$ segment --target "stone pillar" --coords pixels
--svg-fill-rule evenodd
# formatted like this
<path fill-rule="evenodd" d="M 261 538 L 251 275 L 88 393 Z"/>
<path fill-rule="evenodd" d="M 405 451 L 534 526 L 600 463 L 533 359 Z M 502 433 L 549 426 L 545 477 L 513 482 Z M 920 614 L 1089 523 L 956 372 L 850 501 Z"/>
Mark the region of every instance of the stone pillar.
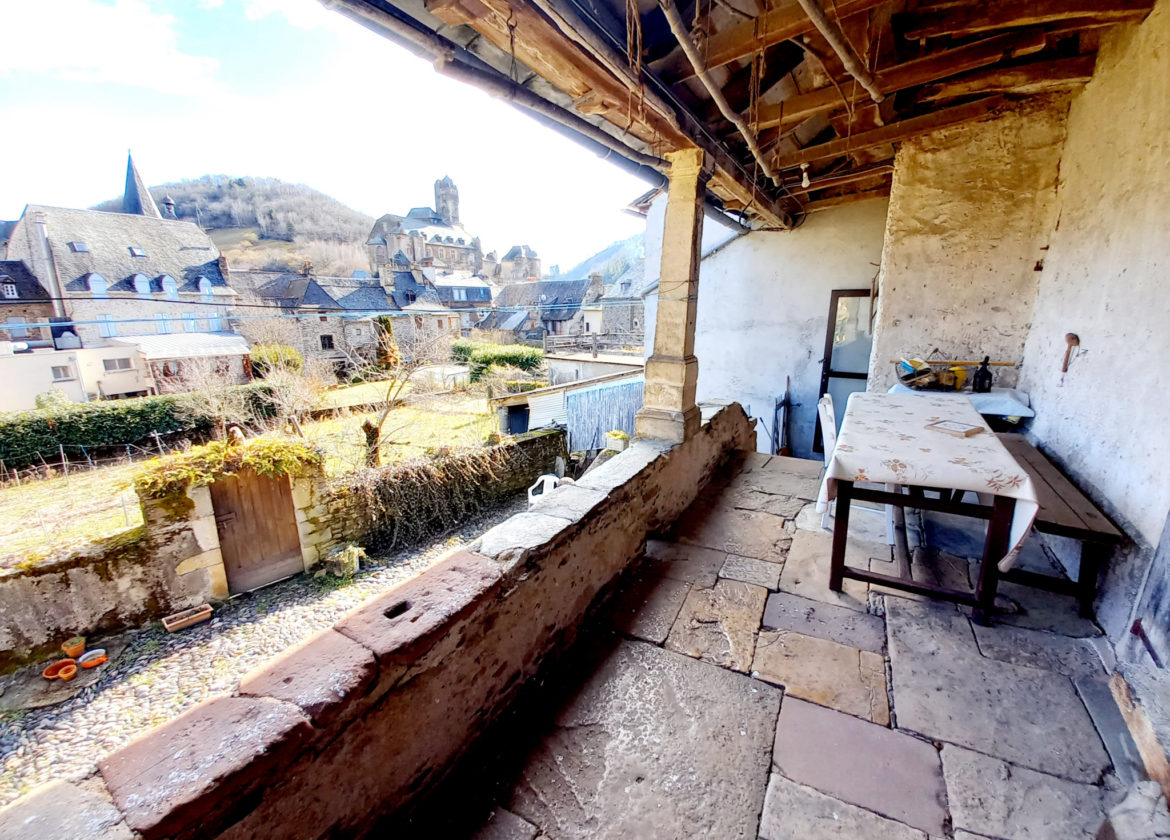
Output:
<path fill-rule="evenodd" d="M 658 301 L 653 353 L 646 361 L 644 407 L 636 414 L 635 437 L 664 440 L 679 443 L 693 436 L 700 426 L 700 412 L 695 402 L 698 362 L 693 354 L 696 317 L 705 188 L 710 172 L 705 153 L 699 149 L 689 149 L 666 154 L 671 165 L 668 201 L 665 215 L 659 278 Z"/>

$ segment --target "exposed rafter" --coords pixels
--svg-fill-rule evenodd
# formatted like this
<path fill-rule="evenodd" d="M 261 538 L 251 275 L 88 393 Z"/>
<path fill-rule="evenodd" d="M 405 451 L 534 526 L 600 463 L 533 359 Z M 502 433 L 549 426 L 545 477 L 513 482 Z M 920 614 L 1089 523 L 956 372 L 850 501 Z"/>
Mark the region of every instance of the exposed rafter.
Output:
<path fill-rule="evenodd" d="M 812 162 L 844 156 L 857 151 L 888 143 L 895 143 L 945 127 L 977 119 L 986 115 L 1004 102 L 1003 96 L 991 96 L 977 101 L 941 110 L 922 116 L 910 118 L 896 123 L 827 142 L 776 157 L 775 166 L 781 170 Z"/>
<path fill-rule="evenodd" d="M 1092 20 L 1108 23 L 1142 19 L 1154 5 L 1150 0 L 998 0 L 994 2 L 983 2 L 966 4 L 949 4 L 946 8 L 916 13 L 903 19 L 901 24 L 905 37 L 915 39 L 945 36 L 962 36 L 1002 29 L 1054 23 L 1073 19 Z"/>
<path fill-rule="evenodd" d="M 923 102 L 936 101 L 973 95 L 995 93 L 1008 93 L 1022 95 L 1069 89 L 1085 84 L 1091 79 L 1096 60 L 1095 53 L 1071 58 L 1036 62 L 1014 67 L 989 69 L 958 76 L 922 88 L 917 94 L 917 100 Z"/>

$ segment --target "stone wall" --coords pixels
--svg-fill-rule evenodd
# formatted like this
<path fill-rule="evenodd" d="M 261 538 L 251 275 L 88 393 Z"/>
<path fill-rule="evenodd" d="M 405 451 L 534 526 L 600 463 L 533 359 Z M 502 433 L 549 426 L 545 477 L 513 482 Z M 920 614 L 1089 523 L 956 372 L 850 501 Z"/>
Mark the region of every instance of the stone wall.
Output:
<path fill-rule="evenodd" d="M 1068 103 L 1065 97 L 1030 99 L 984 120 L 947 129 L 904 142 L 897 154 L 882 256 L 874 342 L 868 388 L 885 392 L 896 380 L 891 360 L 907 357 L 924 357 L 937 347 L 946 359 L 980 359 L 987 354 L 995 361 L 1021 363 L 1049 238 L 1056 222 L 1056 190 Z M 1014 386 L 1018 374 L 1015 368 L 997 368 L 996 385 Z"/>
<path fill-rule="evenodd" d="M 467 551 L 450 555 L 418 577 L 364 604 L 333 627 L 245 677 L 237 695 L 207 701 L 106 758 L 86 789 L 109 791 L 113 804 L 108 839 L 128 827 L 147 839 L 201 837 L 290 839 L 361 836 L 380 815 L 400 810 L 436 783 L 483 729 L 505 708 L 523 682 L 536 673 L 545 657 L 571 643 L 586 612 L 643 549 L 647 533 L 675 521 L 734 449 L 754 449 L 754 430 L 739 405 L 716 409 L 693 439 L 676 446 L 641 440 L 578 482 L 553 491 L 533 508 L 491 529 Z M 54 792 L 42 788 L 40 803 L 51 808 Z M 36 809 L 38 793 L 22 807 Z"/>
<path fill-rule="evenodd" d="M 64 558 L 25 569 L 0 570 L 0 673 L 6 673 L 28 662 L 58 652 L 59 643 L 74 635 L 86 635 L 123 629 L 201 603 L 211 597 L 215 584 L 206 569 L 184 569 L 182 563 L 164 557 L 199 551 L 195 535 L 190 529 L 175 532 L 172 544 L 162 546 L 142 527 L 95 543 Z"/>
<path fill-rule="evenodd" d="M 376 470 L 360 472 L 336 484 L 321 500 L 319 506 L 307 495 L 303 497 L 310 505 L 297 521 L 305 520 L 301 546 L 318 551 L 320 558 L 342 543 L 353 541 L 373 549 L 405 545 L 401 535 L 411 533 L 438 533 L 455 524 L 451 511 L 471 506 L 479 509 L 530 487 L 540 475 L 554 472 L 557 457 L 567 458 L 565 432 L 554 430 L 529 433 L 502 445 L 432 462 L 447 480 L 442 494 L 413 493 L 412 465 L 390 465 Z M 475 512 L 463 509 L 463 515 Z"/>
<path fill-rule="evenodd" d="M 1093 78 L 1071 104 L 1057 200 L 1059 218 L 1045 262 L 1026 350 L 1021 385 L 1029 391 L 1037 414 L 1030 433 L 1137 541 L 1136 549 L 1110 563 L 1096 612 L 1114 641 L 1125 640 L 1141 655 L 1141 644 L 1127 632 L 1132 620 L 1129 612 L 1159 541 L 1165 542 L 1170 489 L 1163 466 L 1170 455 L 1166 418 L 1170 404 L 1161 367 L 1170 350 L 1170 298 L 1166 283 L 1170 252 L 1166 221 L 1170 213 L 1170 2 L 1161 0 L 1142 24 L 1117 27 L 1104 36 Z M 1069 331 L 1078 335 L 1081 343 L 1064 374 L 1061 370 Z M 1154 575 L 1167 575 L 1168 569 L 1154 569 Z M 1151 631 L 1164 634 L 1161 623 Z"/>

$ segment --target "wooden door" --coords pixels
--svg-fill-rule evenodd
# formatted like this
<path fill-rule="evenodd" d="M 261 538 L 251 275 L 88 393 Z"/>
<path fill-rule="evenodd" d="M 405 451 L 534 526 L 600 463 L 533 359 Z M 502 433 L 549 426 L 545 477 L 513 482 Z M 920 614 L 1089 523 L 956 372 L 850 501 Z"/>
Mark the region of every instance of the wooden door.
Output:
<path fill-rule="evenodd" d="M 234 593 L 249 591 L 300 572 L 304 569 L 289 480 L 287 476 L 262 476 L 250 471 L 224 477 L 212 484 L 210 490 L 229 590 Z"/>

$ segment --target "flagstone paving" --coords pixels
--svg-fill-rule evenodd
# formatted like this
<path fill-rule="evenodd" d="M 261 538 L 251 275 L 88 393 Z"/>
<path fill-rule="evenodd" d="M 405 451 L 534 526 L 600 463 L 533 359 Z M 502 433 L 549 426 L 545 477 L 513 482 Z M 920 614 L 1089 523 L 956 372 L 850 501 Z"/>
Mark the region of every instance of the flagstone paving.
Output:
<path fill-rule="evenodd" d="M 1122 790 L 1109 758 L 1135 749 L 1106 708 L 1105 670 L 1086 637 L 1101 632 L 1063 599 L 1031 591 L 1012 594 L 1013 618 L 976 628 L 964 610 L 947 603 L 889 594 L 853 580 L 838 594 L 827 590 L 830 538 L 805 505 L 814 494 L 820 464 L 752 454 L 724 486 L 707 487 L 672 539 L 650 540 L 640 571 L 622 583 L 599 637 L 614 632 L 613 651 L 574 688 L 539 745 L 520 756 L 519 769 L 496 804 L 550 838 L 756 837 L 762 840 L 942 840 L 1091 839 Z M 890 570 L 881 516 L 868 516 L 846 553 L 848 564 Z M 915 553 L 916 576 L 960 582 L 969 559 L 926 548 Z M 1106 730 L 1108 754 L 1094 723 Z"/>

